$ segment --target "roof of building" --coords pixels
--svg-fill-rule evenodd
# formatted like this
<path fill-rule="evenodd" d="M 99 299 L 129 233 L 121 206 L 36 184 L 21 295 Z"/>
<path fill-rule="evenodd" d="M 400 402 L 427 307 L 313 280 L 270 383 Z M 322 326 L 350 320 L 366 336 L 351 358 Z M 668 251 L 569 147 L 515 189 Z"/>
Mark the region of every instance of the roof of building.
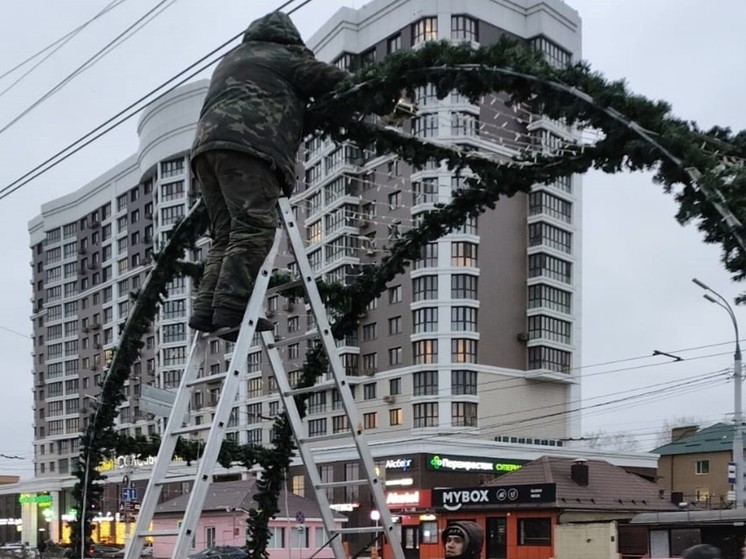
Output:
<path fill-rule="evenodd" d="M 733 441 L 734 426 L 720 422 L 705 428 L 697 430 L 690 434 L 685 435 L 678 439 L 672 442 L 656 448 L 651 452 L 663 455 L 670 455 L 693 454 L 715 452 L 732 451 Z"/>
<path fill-rule="evenodd" d="M 242 510 L 247 511 L 256 507 L 257 503 L 254 499 L 256 492 L 256 480 L 252 479 L 235 481 L 217 482 L 210 483 L 202 510 L 206 512 Z M 321 514 L 319 506 L 315 501 L 283 490 L 280 494 L 278 501 L 279 511 L 276 516 L 277 520 L 294 519 L 298 513 L 302 513 L 305 519 L 312 520 L 321 520 Z M 182 514 L 186 509 L 190 495 L 187 493 L 157 505 L 154 515 Z M 334 512 L 334 516 L 342 520 L 347 519 L 344 515 Z"/>
<path fill-rule="evenodd" d="M 525 465 L 519 470 L 506 474 L 486 485 L 493 486 L 508 486 L 522 484 L 556 484 L 556 508 L 571 509 L 618 511 L 645 511 L 678 510 L 677 506 L 670 502 L 670 493 L 649 481 L 602 460 L 585 460 L 581 461 L 588 467 L 588 485 L 582 485 L 573 480 L 570 469 L 577 459 L 552 456 L 544 456 Z"/>

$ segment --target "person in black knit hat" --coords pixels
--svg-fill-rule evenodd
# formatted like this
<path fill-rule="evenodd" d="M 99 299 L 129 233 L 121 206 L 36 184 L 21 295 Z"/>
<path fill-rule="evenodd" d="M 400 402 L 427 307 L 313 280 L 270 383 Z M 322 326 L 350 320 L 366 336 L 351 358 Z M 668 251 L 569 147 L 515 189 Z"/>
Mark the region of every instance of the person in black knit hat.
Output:
<path fill-rule="evenodd" d="M 442 540 L 445 550 L 445 557 L 448 559 L 479 559 L 484 539 L 484 532 L 477 522 L 469 521 L 456 521 L 448 524 L 442 533 Z"/>

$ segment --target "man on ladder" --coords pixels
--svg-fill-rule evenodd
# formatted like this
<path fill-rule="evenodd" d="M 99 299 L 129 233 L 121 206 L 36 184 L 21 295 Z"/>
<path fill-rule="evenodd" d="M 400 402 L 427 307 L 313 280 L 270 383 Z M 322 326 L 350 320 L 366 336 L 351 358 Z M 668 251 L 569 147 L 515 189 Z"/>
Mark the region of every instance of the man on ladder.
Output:
<path fill-rule="evenodd" d="M 276 203 L 280 196 L 290 196 L 295 184 L 295 161 L 302 137 L 305 108 L 309 99 L 333 89 L 347 74 L 334 66 L 318 61 L 304 43 L 298 30 L 286 14 L 276 11 L 252 22 L 244 35 L 242 44 L 225 55 L 214 72 L 200 116 L 191 154 L 192 167 L 200 186 L 210 219 L 212 242 L 189 326 L 204 333 L 233 328 L 223 336 L 235 342 L 237 328 L 241 322 L 258 272 L 271 248 L 277 227 Z M 274 325 L 265 318 L 258 318 L 256 332 L 271 330 Z"/>

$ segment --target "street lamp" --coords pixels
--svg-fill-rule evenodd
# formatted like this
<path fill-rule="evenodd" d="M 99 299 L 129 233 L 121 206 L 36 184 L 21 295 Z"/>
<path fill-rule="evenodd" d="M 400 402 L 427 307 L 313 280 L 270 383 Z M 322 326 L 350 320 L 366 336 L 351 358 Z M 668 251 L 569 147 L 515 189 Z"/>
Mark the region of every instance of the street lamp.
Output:
<path fill-rule="evenodd" d="M 731 306 L 725 298 L 702 282 L 693 277 L 692 281 L 698 286 L 708 292 L 702 296 L 710 302 L 716 304 L 727 311 L 733 323 L 735 333 L 734 372 L 734 421 L 735 425 L 733 443 L 733 458 L 735 466 L 735 491 L 734 508 L 739 508 L 743 506 L 744 459 L 743 450 L 742 392 L 742 361 L 737 320 Z"/>

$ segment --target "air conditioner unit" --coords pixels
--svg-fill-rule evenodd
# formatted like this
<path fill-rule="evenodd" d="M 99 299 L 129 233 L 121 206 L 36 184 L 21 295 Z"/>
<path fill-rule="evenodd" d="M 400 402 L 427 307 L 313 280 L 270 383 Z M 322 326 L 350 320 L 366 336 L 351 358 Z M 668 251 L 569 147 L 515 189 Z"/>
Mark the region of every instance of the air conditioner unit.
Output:
<path fill-rule="evenodd" d="M 283 307 L 283 308 L 285 311 L 290 312 L 294 310 L 294 303 L 290 302 L 287 302 Z"/>
<path fill-rule="evenodd" d="M 375 255 L 375 250 L 371 249 L 367 249 L 366 252 L 366 253 L 368 256 L 372 256 Z"/>
<path fill-rule="evenodd" d="M 394 404 L 396 400 L 394 395 L 387 395 L 383 397 L 383 401 L 388 404 Z"/>
<path fill-rule="evenodd" d="M 376 368 L 370 368 L 366 369 L 363 369 L 363 374 L 366 376 L 372 376 L 376 374 L 377 370 Z"/>
<path fill-rule="evenodd" d="M 523 332 L 516 334 L 516 339 L 520 342 L 524 343 L 529 341 L 530 337 L 528 333 Z"/>
<path fill-rule="evenodd" d="M 365 229 L 369 227 L 370 225 L 370 221 L 365 219 L 361 219 L 360 221 L 359 219 L 358 227 L 361 229 Z"/>

